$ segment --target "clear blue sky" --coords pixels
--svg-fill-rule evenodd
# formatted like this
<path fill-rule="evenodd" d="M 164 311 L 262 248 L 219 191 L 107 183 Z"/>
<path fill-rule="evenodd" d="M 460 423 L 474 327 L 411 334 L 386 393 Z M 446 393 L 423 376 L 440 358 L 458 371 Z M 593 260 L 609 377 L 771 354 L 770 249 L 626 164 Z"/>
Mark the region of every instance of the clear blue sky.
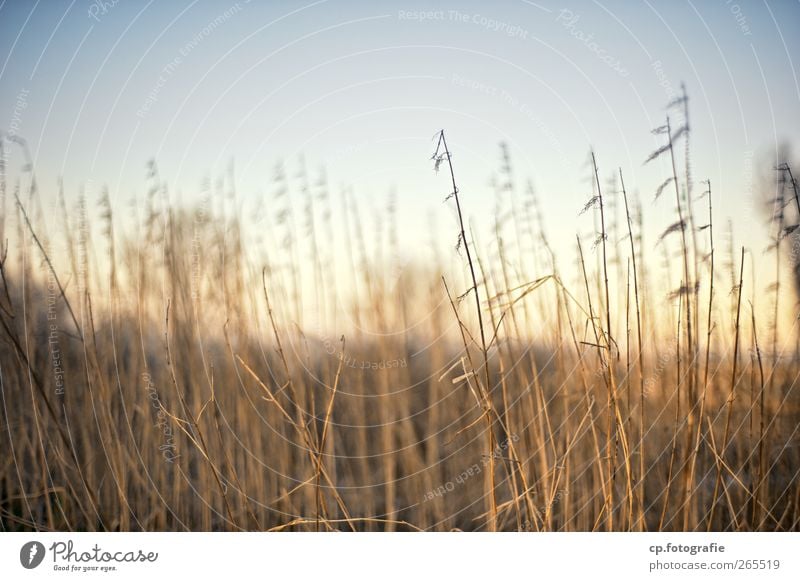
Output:
<path fill-rule="evenodd" d="M 508 142 L 519 180 L 531 176 L 539 192 L 550 233 L 562 246 L 571 245 L 575 230 L 591 230 L 591 218 L 577 216 L 590 193 L 585 162 L 589 147 L 596 149 L 603 177 L 622 166 L 629 190 L 641 192 L 649 219 L 661 227 L 672 221 L 672 205 L 666 200 L 650 203 L 657 185 L 666 177 L 666 165 L 641 163 L 659 143 L 649 130 L 663 122 L 667 102 L 684 81 L 691 97 L 693 169 L 696 180 L 712 178 L 720 221 L 733 217 L 738 239 L 761 252 L 764 216 L 755 210 L 751 195 L 762 167 L 766 168 L 780 143 L 800 136 L 800 85 L 798 81 L 800 1 L 767 2 L 685 1 L 603 2 L 361 2 L 326 0 L 314 2 L 232 2 L 56 1 L 18 2 L 0 2 L 0 126 L 29 140 L 44 197 L 53 196 L 57 177 L 63 176 L 68 193 L 87 181 L 110 186 L 113 201 L 121 204 L 145 193 L 145 161 L 156 157 L 164 178 L 190 203 L 203 177 L 222 174 L 232 158 L 236 162 L 239 190 L 246 198 L 267 190 L 276 160 L 294 162 L 302 151 L 312 171 L 325 164 L 332 183 L 353 185 L 356 197 L 377 212 L 391 187 L 397 190 L 404 236 L 428 239 L 426 214 L 437 211 L 450 239 L 450 210 L 441 205 L 448 183 L 431 171 L 432 134 L 445 127 L 468 209 L 478 224 L 487 226 L 495 202 L 487 184 L 499 165 L 499 141 Z"/>

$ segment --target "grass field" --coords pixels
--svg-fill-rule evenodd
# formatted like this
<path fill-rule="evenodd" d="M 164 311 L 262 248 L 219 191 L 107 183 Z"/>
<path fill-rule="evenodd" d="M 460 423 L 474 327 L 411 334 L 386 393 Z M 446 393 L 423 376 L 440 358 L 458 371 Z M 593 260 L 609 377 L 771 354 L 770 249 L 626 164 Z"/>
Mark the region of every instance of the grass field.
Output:
<path fill-rule="evenodd" d="M 553 250 L 546 231 L 574 226 L 550 223 L 540 213 L 536 192 L 514 181 L 507 152 L 497 174 L 497 215 L 476 220 L 495 224 L 491 241 L 473 235 L 469 185 L 458 182 L 458 161 L 440 132 L 432 158 L 455 226 L 444 235 L 454 243 L 434 259 L 400 260 L 406 241 L 394 220 L 399 198 L 391 198 L 380 222 L 366 216 L 355 199 L 307 176 L 290 177 L 279 167 L 261 215 L 241 215 L 233 174 L 206 186 L 193 207 L 178 207 L 154 162 L 148 168 L 148 190 L 134 210 L 112 204 L 109 192 L 71 194 L 37 183 L 30 167 L 16 185 L 2 181 L 4 199 L 0 371 L 3 416 L 0 420 L 0 524 L 3 530 L 486 530 L 490 531 L 799 530 L 800 516 L 797 298 L 794 279 L 800 202 L 789 164 L 778 168 L 769 189 L 771 250 L 738 248 L 714 218 L 718 193 L 699 177 L 689 175 L 689 133 L 678 125 L 656 129 L 663 145 L 649 157 L 667 170 L 662 187 L 645 203 L 630 193 L 621 170 L 601 176 L 592 153 L 587 168 L 591 194 L 574 215 L 595 225 L 592 237 L 579 236 L 569 254 Z M 774 265 L 775 283 L 755 308 L 754 263 Z M 655 194 L 658 212 L 674 217 L 663 231 L 644 232 L 642 212 Z"/>

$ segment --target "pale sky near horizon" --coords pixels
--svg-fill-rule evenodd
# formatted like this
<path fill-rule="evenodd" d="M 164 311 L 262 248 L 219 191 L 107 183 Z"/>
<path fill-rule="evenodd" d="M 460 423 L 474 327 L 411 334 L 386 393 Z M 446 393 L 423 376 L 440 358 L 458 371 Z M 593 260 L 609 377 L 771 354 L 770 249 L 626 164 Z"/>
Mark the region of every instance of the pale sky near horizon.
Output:
<path fill-rule="evenodd" d="M 669 174 L 665 163 L 642 164 L 661 141 L 649 131 L 664 122 L 666 104 L 686 85 L 691 104 L 692 165 L 696 194 L 703 178 L 713 181 L 718 224 L 732 219 L 737 242 L 750 246 L 757 258 L 766 244 L 766 215 L 755 201 L 761 173 L 768 173 L 781 143 L 793 143 L 800 134 L 800 86 L 798 79 L 800 1 L 552 2 L 362 2 L 323 0 L 312 2 L 151 2 L 122 0 L 23 2 L 0 1 L 0 130 L 22 136 L 29 142 L 42 195 L 54 199 L 56 179 L 63 176 L 66 192 L 74 194 L 83 183 L 107 184 L 117 207 L 144 196 L 147 159 L 156 159 L 162 176 L 186 203 L 196 202 L 202 179 L 222 175 L 235 159 L 238 192 L 251 200 L 269 191 L 275 163 L 284 159 L 291 169 L 302 154 L 313 176 L 324 165 L 333 188 L 348 186 L 369 212 L 381 212 L 390 189 L 396 191 L 402 235 L 412 242 L 429 240 L 427 215 L 440 213 L 448 242 L 452 242 L 452 209 L 441 206 L 449 183 L 432 171 L 433 134 L 445 128 L 467 211 L 480 228 L 490 228 L 495 201 L 489 183 L 500 166 L 499 142 L 508 144 L 519 184 L 529 177 L 537 188 L 548 229 L 557 246 L 572 249 L 575 231 L 591 231 L 592 217 L 578 215 L 591 193 L 586 160 L 590 147 L 596 151 L 603 180 L 622 167 L 629 192 L 639 192 L 655 235 L 674 219 L 670 196 L 653 203 L 654 190 Z M 12 149 L 11 172 L 21 161 Z"/>

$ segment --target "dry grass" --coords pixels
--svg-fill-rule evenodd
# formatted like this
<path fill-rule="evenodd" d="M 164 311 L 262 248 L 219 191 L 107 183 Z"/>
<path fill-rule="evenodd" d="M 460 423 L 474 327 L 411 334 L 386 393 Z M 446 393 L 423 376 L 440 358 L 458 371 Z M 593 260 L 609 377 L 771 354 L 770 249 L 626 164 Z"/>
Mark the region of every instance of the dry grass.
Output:
<path fill-rule="evenodd" d="M 778 283 L 772 313 L 747 306 L 757 289 L 747 284 L 752 263 L 744 249 L 732 264 L 734 283 L 726 285 L 715 257 L 711 185 L 695 198 L 688 169 L 688 128 L 675 128 L 658 128 L 667 143 L 650 157 L 668 156 L 671 175 L 659 191 L 674 183 L 676 222 L 659 237 L 668 264 L 658 269 L 643 238 L 640 204 L 629 197 L 619 170 L 611 187 L 603 185 L 592 153 L 592 197 L 584 210 L 595 212 L 598 226 L 591 249 L 578 237 L 579 261 L 568 281 L 545 233 L 534 191 L 518 194 L 505 150 L 494 241 L 481 247 L 466 220 L 470 202 L 459 196 L 454 165 L 441 132 L 435 164 L 446 163 L 458 216 L 458 266 L 444 258 L 411 265 L 398 275 L 400 241 L 393 200 L 372 241 L 363 212 L 346 192 L 336 199 L 322 182 L 276 174 L 268 217 L 239 218 L 233 175 L 200 193 L 203 202 L 190 212 L 175 208 L 153 163 L 143 213 L 118 226 L 107 192 L 100 196 L 96 213 L 83 193 L 72 210 L 59 191 L 56 228 L 29 170 L 13 193 L 16 204 L 5 220 L 0 301 L 2 399 L 0 521 L 3 530 L 799 530 L 800 520 L 797 378 L 800 366 L 795 329 L 779 333 L 779 296 L 786 304 L 797 299 Z M 780 212 L 775 235 L 776 283 L 781 275 L 781 254 L 795 262 L 797 185 L 787 164 L 776 173 Z M 695 225 L 694 204 L 707 198 L 708 224 Z M 686 139 L 685 176 L 680 176 L 674 144 Z M 771 327 L 769 351 L 759 346 L 759 323 Z M 661 280 L 676 271 L 680 279 L 666 290 Z"/>

